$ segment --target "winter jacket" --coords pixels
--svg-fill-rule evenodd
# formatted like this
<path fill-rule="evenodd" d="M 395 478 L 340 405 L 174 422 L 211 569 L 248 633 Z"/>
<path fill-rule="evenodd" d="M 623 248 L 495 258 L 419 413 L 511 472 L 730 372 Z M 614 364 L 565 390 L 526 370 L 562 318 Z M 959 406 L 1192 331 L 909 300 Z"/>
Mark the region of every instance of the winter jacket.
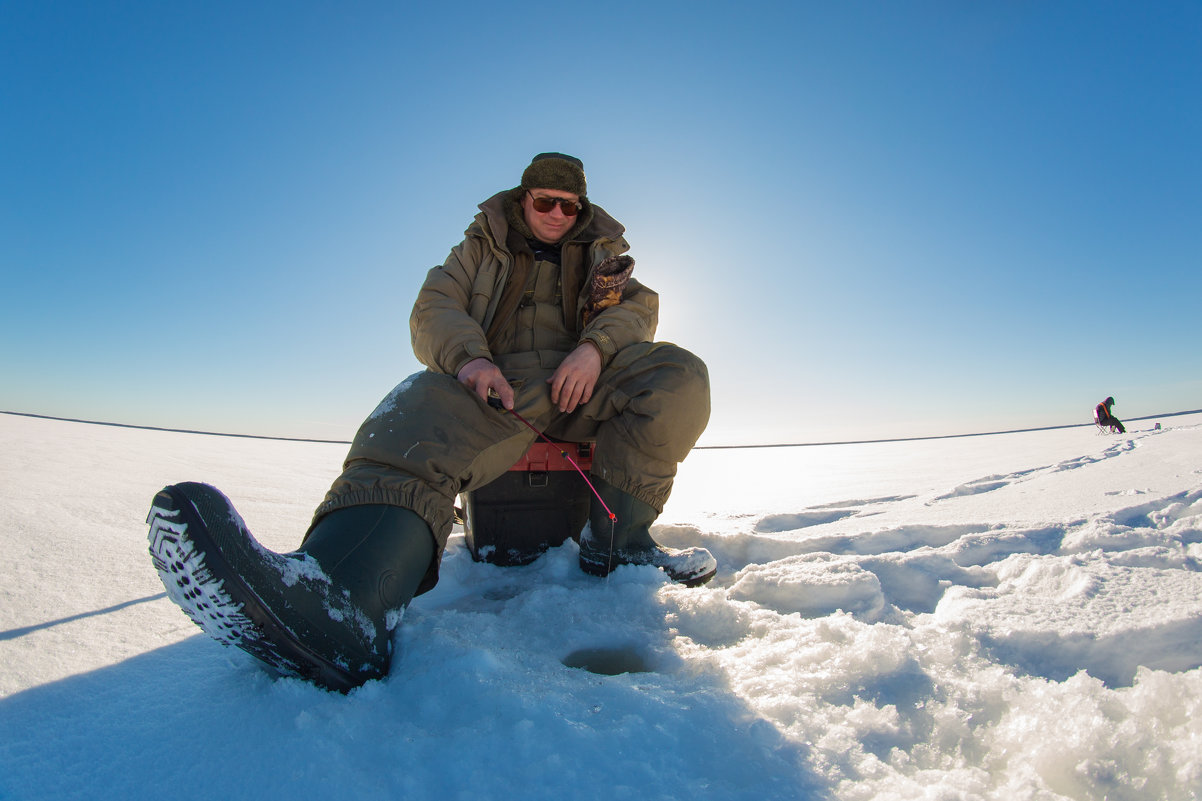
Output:
<path fill-rule="evenodd" d="M 505 190 L 482 203 L 473 223 L 466 230 L 464 240 L 452 250 L 445 263 L 430 270 L 412 311 L 409 324 L 416 357 L 430 369 L 454 376 L 470 361 L 479 357 L 493 359 L 502 327 L 512 319 L 520 303 L 535 258 L 524 238 L 510 227 L 506 214 L 506 204 L 519 202 L 520 190 Z M 594 269 L 608 256 L 624 253 L 630 248 L 623 236 L 625 228 L 597 205 L 592 205 L 592 221 L 562 246 L 561 272 L 564 298 L 575 300 L 563 304 L 567 329 L 578 334 L 580 343 L 591 341 L 601 353 L 604 368 L 618 351 L 634 343 L 652 341 L 658 321 L 658 294 L 631 278 L 619 304 L 603 311 L 584 325 L 583 316 Z"/>
<path fill-rule="evenodd" d="M 591 472 L 660 511 L 668 498 L 677 469 L 706 426 L 710 412 L 709 375 L 703 360 L 674 344 L 651 341 L 657 324 L 658 295 L 630 278 L 617 305 L 593 304 L 601 309 L 584 324 L 593 275 L 605 258 L 626 252 L 623 227 L 596 205 L 561 249 L 559 268 L 536 264 L 528 241 L 509 226 L 507 205 L 517 199 L 512 189 L 488 199 L 445 264 L 429 271 L 409 319 L 415 354 L 430 369 L 405 379 L 364 421 L 351 446 L 342 472 L 315 513 L 314 524 L 333 510 L 361 504 L 385 504 L 412 509 L 430 525 L 440 556 L 452 531 L 454 497 L 490 482 L 516 462 L 536 437 L 512 416 L 499 414 L 456 380 L 459 369 L 479 356 L 495 360 L 515 388 L 515 410 L 551 435 L 570 441 L 597 441 Z M 586 341 L 594 343 L 602 354 L 603 368 L 591 398 L 571 414 L 560 413 L 552 403 L 546 381 L 572 346 Z M 540 331 L 522 339 L 513 335 L 522 325 L 520 307 L 529 289 L 545 308 L 561 307 L 564 319 L 545 339 Z M 427 590 L 437 578 L 437 558 L 422 588 Z M 533 350 L 518 348 L 518 340 L 533 343 Z M 557 275 L 561 296 L 549 280 Z M 620 416 L 622 425 L 608 424 Z"/>

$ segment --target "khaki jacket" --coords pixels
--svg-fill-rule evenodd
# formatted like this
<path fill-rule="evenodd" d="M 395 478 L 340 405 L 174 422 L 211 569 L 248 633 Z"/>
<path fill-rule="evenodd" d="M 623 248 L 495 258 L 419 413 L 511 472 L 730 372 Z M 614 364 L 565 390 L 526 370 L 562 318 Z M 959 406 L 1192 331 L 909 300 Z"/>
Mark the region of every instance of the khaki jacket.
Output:
<path fill-rule="evenodd" d="M 456 380 L 457 372 L 471 359 L 482 357 L 497 361 L 515 389 L 515 408 L 526 419 L 567 440 L 596 440 L 592 473 L 660 510 L 668 498 L 677 468 L 704 429 L 710 413 L 708 373 L 700 358 L 670 343 L 653 342 L 658 313 L 658 295 L 631 278 L 620 301 L 581 325 L 593 271 L 605 258 L 627 251 L 623 227 L 599 207 L 592 206 L 592 219 L 563 246 L 560 273 L 566 341 L 559 332 L 552 339 L 560 347 L 573 337 L 596 344 L 603 356 L 603 370 L 591 399 L 569 415 L 554 409 L 545 381 L 565 355 L 561 351 L 506 352 L 505 330 L 516 316 L 535 266 L 530 246 L 507 223 L 506 204 L 515 196 L 512 189 L 488 199 L 445 264 L 430 270 L 409 319 L 415 354 L 429 369 L 406 378 L 366 419 L 355 436 L 341 473 L 314 514 L 314 523 L 333 510 L 360 504 L 385 504 L 412 509 L 430 525 L 439 552 L 420 591 L 436 582 L 439 559 L 452 531 L 455 495 L 487 484 L 512 466 L 535 439 L 535 433 L 509 415 L 498 414 Z M 606 425 L 619 415 L 627 415 L 623 425 Z"/>
<path fill-rule="evenodd" d="M 452 250 L 445 263 L 430 270 L 416 301 L 409 322 L 415 356 L 430 369 L 453 376 L 468 362 L 479 357 L 494 359 L 496 335 L 517 310 L 534 259 L 524 239 L 508 225 L 505 203 L 516 202 L 519 192 L 507 189 L 482 203 L 473 223 L 466 230 L 464 240 Z M 585 228 L 562 246 L 562 266 L 565 324 L 569 331 L 578 332 L 579 342 L 591 341 L 602 354 L 602 367 L 608 365 L 618 351 L 630 345 L 653 340 L 658 320 L 658 294 L 631 278 L 621 303 L 600 313 L 584 327 L 582 318 L 594 267 L 607 257 L 628 251 L 623 226 L 598 206 L 592 205 L 593 218 Z"/>

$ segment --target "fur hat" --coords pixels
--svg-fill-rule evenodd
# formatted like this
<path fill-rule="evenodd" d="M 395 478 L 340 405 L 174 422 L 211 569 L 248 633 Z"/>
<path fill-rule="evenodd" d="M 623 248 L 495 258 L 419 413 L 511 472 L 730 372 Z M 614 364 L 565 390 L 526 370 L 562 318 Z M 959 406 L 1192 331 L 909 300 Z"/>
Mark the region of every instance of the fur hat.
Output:
<path fill-rule="evenodd" d="M 563 191 L 585 197 L 587 193 L 586 180 L 582 161 L 572 156 L 559 153 L 552 152 L 537 154 L 523 173 L 520 188 L 526 190 L 539 188 Z"/>

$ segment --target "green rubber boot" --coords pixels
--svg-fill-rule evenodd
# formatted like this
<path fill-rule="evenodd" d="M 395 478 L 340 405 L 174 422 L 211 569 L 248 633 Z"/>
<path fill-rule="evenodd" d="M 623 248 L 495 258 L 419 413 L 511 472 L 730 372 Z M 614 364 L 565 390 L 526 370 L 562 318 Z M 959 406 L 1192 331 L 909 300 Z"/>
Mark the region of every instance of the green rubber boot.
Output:
<path fill-rule="evenodd" d="M 280 673 L 301 677 L 327 689 L 346 692 L 368 681 L 385 677 L 391 664 L 393 630 L 426 574 L 434 557 L 435 542 L 425 521 L 408 509 L 384 505 L 355 506 L 330 512 L 315 525 L 298 551 L 280 554 L 266 549 L 256 541 L 228 499 L 216 489 L 204 484 L 184 483 L 166 487 L 156 495 L 148 517 L 150 554 L 170 598 L 205 632 L 223 644 L 239 647 Z"/>
<path fill-rule="evenodd" d="M 649 528 L 659 515 L 655 508 L 594 476 L 591 480 L 599 496 L 592 499 L 588 524 L 580 536 L 580 568 L 588 574 L 604 577 L 620 565 L 652 565 L 661 569 L 674 581 L 691 587 L 700 586 L 713 578 L 717 568 L 716 560 L 707 549 L 696 547 L 679 550 L 661 546 L 651 536 Z M 609 511 L 615 516 L 611 521 Z"/>

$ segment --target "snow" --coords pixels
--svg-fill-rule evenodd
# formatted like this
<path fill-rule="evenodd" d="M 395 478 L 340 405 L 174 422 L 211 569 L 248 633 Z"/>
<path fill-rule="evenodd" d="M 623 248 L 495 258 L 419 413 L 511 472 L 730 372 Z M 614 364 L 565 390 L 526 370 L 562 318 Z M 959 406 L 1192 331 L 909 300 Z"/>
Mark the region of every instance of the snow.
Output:
<path fill-rule="evenodd" d="M 438 588 L 415 601 L 403 618 L 392 676 L 343 696 L 261 672 L 249 656 L 208 639 L 168 600 L 147 555 L 145 519 L 152 497 L 165 484 L 197 479 L 220 486 L 264 545 L 282 551 L 294 547 L 340 465 L 346 446 L 130 429 L 0 414 L 0 799 L 654 799 L 1192 799 L 1202 789 L 1202 414 L 1136 422 L 1124 436 L 1099 435 L 1090 427 L 929 441 L 693 452 L 654 534 L 667 545 L 705 545 L 718 558 L 718 578 L 698 590 L 671 585 L 654 568 L 621 568 L 605 581 L 580 573 L 571 543 L 522 568 L 473 563 L 459 533 L 452 537 Z"/>

